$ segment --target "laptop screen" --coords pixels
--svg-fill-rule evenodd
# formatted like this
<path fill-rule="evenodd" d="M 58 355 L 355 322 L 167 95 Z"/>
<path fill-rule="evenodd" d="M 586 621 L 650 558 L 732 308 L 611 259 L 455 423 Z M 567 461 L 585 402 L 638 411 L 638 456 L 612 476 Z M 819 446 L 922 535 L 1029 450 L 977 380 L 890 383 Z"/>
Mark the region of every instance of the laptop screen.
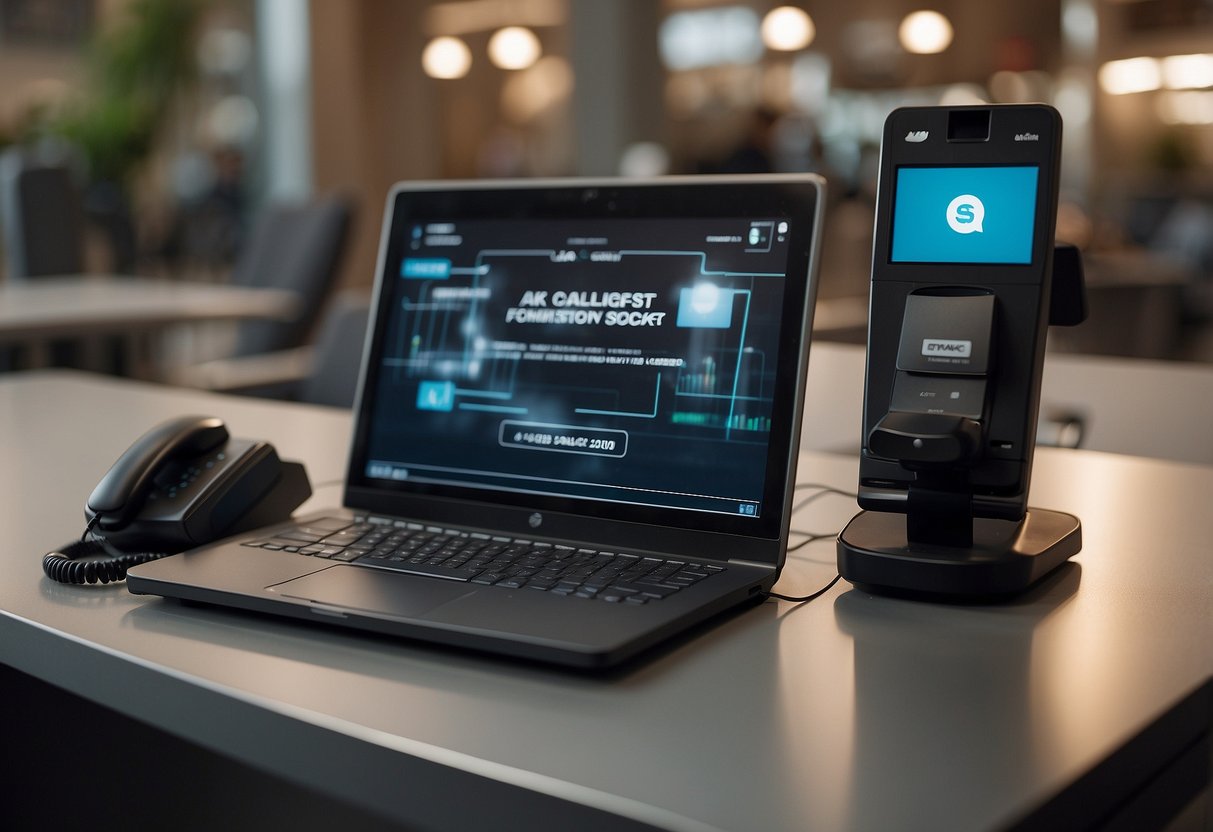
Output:
<path fill-rule="evenodd" d="M 369 488 L 696 528 L 774 534 L 784 494 L 808 292 L 808 245 L 815 217 L 800 188 L 721 185 L 573 187 L 400 192 L 395 198 L 384 253 L 370 358 L 367 363 L 351 481 Z"/>

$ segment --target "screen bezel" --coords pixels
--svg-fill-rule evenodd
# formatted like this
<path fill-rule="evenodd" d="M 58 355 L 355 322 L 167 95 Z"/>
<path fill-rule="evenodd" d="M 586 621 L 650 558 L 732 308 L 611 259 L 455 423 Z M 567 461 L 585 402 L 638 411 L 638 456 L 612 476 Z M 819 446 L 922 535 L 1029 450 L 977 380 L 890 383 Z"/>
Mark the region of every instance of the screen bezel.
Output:
<path fill-rule="evenodd" d="M 535 531 L 535 516 L 540 516 L 546 530 L 602 524 L 631 524 L 650 530 L 657 529 L 731 535 L 777 542 L 786 532 L 794 458 L 797 451 L 808 339 L 815 296 L 822 180 L 812 175 L 757 177 L 677 177 L 641 182 L 566 180 L 499 183 L 415 183 L 398 185 L 389 196 L 381 244 L 372 320 L 364 357 L 346 486 L 346 505 L 401 514 L 406 503 L 410 514 L 440 518 L 454 516 L 479 503 L 493 523 Z M 398 263 L 404 252 L 406 229 L 417 220 L 526 219 L 698 218 L 787 217 L 791 221 L 781 327 L 784 338 L 794 334 L 800 344 L 797 360 L 785 362 L 778 369 L 761 513 L 759 518 L 672 508 L 612 503 L 556 496 L 495 491 L 480 488 L 376 479 L 365 476 L 371 418 L 380 367 L 364 358 L 380 354 L 387 326 L 380 326 L 392 297 L 389 264 Z"/>

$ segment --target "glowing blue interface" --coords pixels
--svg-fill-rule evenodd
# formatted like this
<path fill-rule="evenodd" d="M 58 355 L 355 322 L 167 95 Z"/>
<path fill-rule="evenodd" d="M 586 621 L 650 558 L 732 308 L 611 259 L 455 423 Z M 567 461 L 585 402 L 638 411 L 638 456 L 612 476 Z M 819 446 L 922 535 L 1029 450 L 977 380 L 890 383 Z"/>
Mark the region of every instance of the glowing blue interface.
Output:
<path fill-rule="evenodd" d="M 788 258 L 788 219 L 766 218 L 418 221 L 404 229 L 403 256 L 389 267 L 387 310 L 365 471 L 369 478 L 619 502 L 757 517 L 761 516 Z"/>
<path fill-rule="evenodd" d="M 891 262 L 1031 264 L 1032 258 L 1038 176 L 1038 168 L 1033 166 L 1013 167 L 903 167 L 898 169 L 892 227 Z"/>

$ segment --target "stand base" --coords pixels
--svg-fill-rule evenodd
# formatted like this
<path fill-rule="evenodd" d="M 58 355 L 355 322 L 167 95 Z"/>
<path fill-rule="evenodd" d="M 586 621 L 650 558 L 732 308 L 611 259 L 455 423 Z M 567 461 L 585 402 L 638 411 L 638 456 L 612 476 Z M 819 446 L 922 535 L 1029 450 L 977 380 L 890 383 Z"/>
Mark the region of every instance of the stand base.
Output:
<path fill-rule="evenodd" d="M 973 599 L 1013 595 L 1026 589 L 1081 550 L 1081 523 L 1071 514 L 1041 509 L 1029 509 L 1022 521 L 974 519 L 972 547 L 964 548 L 908 543 L 905 514 L 864 511 L 853 517 L 836 542 L 838 568 L 843 578 L 870 591 L 921 594 L 936 599 Z"/>

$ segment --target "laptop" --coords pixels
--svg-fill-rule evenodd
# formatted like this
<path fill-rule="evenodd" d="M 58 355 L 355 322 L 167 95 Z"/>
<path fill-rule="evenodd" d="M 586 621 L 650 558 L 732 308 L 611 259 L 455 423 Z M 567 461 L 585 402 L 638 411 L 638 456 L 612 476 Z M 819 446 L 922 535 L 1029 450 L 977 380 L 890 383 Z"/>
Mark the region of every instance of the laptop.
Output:
<path fill-rule="evenodd" d="M 824 181 L 813 175 L 398 184 L 387 197 L 372 309 L 356 400 L 343 505 L 130 569 L 130 591 L 277 614 L 429 642 L 578 667 L 612 666 L 730 608 L 759 601 L 777 580 L 786 552 L 816 280 Z"/>

